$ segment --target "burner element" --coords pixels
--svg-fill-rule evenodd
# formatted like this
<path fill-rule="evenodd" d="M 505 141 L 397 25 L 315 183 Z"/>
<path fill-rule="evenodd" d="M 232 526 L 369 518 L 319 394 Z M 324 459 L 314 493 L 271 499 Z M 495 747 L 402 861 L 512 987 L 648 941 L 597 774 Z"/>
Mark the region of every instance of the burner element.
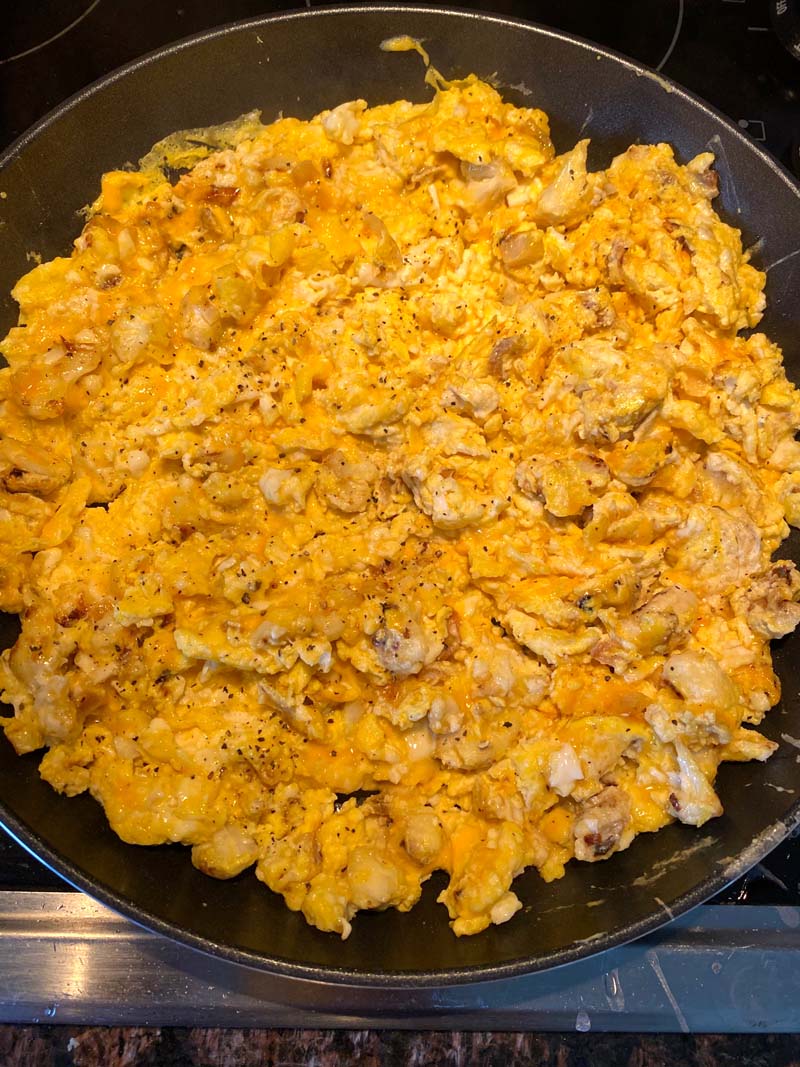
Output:
<path fill-rule="evenodd" d="M 770 12 L 773 24 L 779 38 L 792 55 L 800 60 L 800 0 L 770 0 Z"/>
<path fill-rule="evenodd" d="M 101 0 L 42 0 L 32 5 L 12 5 L 9 11 L 4 13 L 4 28 L 0 43 L 0 64 L 8 63 L 37 51 L 68 32 L 88 15 Z"/>

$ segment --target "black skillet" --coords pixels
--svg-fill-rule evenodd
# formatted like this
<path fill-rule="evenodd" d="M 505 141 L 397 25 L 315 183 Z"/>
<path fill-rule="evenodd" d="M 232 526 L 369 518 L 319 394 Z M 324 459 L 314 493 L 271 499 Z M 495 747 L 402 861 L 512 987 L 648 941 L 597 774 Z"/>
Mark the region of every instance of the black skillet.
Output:
<path fill-rule="evenodd" d="M 417 55 L 380 52 L 382 39 L 408 33 L 424 40 L 434 62 L 448 77 L 474 73 L 494 79 L 510 100 L 548 111 L 556 147 L 563 151 L 581 135 L 592 137 L 591 165 L 602 166 L 633 142 L 670 141 L 683 161 L 710 146 L 717 153 L 723 215 L 741 229 L 759 267 L 770 267 L 765 330 L 784 347 L 789 376 L 800 379 L 800 191 L 786 172 L 719 114 L 664 78 L 591 44 L 511 19 L 455 11 L 377 6 L 325 9 L 258 20 L 199 35 L 124 67 L 59 107 L 0 158 L 0 295 L 29 269 L 29 250 L 48 258 L 67 252 L 81 225 L 76 212 L 95 197 L 101 173 L 141 157 L 155 141 L 171 131 L 221 122 L 258 107 L 268 122 L 280 112 L 305 118 L 344 100 L 362 96 L 373 104 L 404 97 L 419 101 L 430 98 Z M 781 736 L 800 737 L 799 635 L 778 644 L 775 657 L 784 688 L 783 704 L 768 716 L 765 732 L 782 746 L 767 764 L 725 765 L 718 778 L 726 814 L 699 830 L 677 825 L 637 839 L 629 850 L 597 865 L 571 864 L 564 879 L 547 886 L 531 871 L 514 884 L 526 907 L 511 921 L 473 938 L 455 939 L 435 898 L 442 883 L 435 877 L 412 913 L 361 914 L 347 942 L 311 929 L 248 872 L 229 882 L 214 881 L 192 868 L 187 850 L 177 847 L 141 848 L 125 845 L 110 832 L 101 809 L 89 797 L 61 798 L 37 777 L 38 754 L 19 759 L 0 738 L 0 821 L 12 835 L 65 879 L 143 925 L 207 952 L 266 970 L 328 982 L 401 986 L 436 985 L 499 978 L 562 964 L 638 937 L 711 896 L 769 852 L 800 819 L 796 749 Z M 16 308 L 6 295 L 0 301 L 0 337 L 16 319 Z M 3 644 L 11 644 L 16 630 L 7 618 Z M 798 539 L 783 548 L 797 558 Z"/>

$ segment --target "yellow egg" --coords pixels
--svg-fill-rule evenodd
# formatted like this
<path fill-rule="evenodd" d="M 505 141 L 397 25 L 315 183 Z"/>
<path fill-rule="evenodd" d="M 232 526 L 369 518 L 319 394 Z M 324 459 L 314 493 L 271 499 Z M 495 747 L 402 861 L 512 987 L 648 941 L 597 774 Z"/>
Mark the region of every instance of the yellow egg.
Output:
<path fill-rule="evenodd" d="M 306 123 L 289 117 L 263 126 L 251 115 L 216 132 L 216 152 L 177 136 L 162 143 L 142 171 L 109 173 L 71 256 L 38 266 L 15 286 L 21 321 L 1 345 L 9 366 L 0 372 L 0 609 L 23 614 L 20 640 L 0 657 L 0 690 L 16 713 L 2 725 L 19 753 L 45 748 L 41 774 L 66 795 L 90 791 L 126 842 L 187 844 L 199 869 L 223 879 L 248 868 L 318 928 L 346 937 L 358 909 L 411 908 L 435 869 L 451 877 L 441 896 L 457 935 L 511 920 L 521 906 L 511 883 L 529 865 L 552 881 L 570 859 L 600 861 L 674 819 L 698 826 L 722 810 L 712 785 L 720 760 L 766 759 L 774 747 L 752 729 L 779 697 L 768 644 L 800 621 L 800 579 L 791 563 L 769 561 L 798 514 L 800 395 L 785 378 L 780 352 L 758 332 L 765 278 L 747 262 L 739 234 L 714 213 L 716 181 L 709 153 L 680 164 L 668 145 L 634 145 L 602 172 L 586 171 L 586 141 L 556 157 L 542 111 L 515 107 L 476 77 L 450 83 L 429 74 L 437 88 L 430 104 L 343 102 Z M 156 163 L 188 169 L 172 185 Z"/>

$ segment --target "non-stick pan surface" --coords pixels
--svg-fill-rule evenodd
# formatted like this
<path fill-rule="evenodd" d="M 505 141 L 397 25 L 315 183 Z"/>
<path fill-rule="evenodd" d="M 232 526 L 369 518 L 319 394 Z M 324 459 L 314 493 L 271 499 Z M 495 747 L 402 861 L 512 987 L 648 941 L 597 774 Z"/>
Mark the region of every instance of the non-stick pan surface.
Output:
<path fill-rule="evenodd" d="M 260 107 L 267 122 L 282 112 L 304 118 L 344 100 L 362 96 L 372 105 L 400 98 L 429 99 L 418 56 L 380 52 L 382 39 L 406 33 L 424 40 L 434 62 L 448 77 L 475 73 L 495 81 L 510 100 L 548 111 L 556 147 L 563 151 L 581 135 L 593 138 L 590 163 L 600 167 L 633 142 L 670 141 L 683 161 L 710 147 L 717 154 L 723 215 L 741 229 L 759 267 L 768 268 L 769 309 L 762 326 L 784 348 L 789 377 L 800 380 L 800 191 L 783 169 L 712 109 L 665 79 L 591 44 L 513 20 L 448 10 L 373 6 L 318 10 L 255 21 L 196 36 L 123 68 L 61 106 L 0 158 L 0 336 L 16 321 L 16 307 L 6 294 L 30 265 L 26 253 L 39 252 L 45 259 L 67 252 L 80 227 L 77 211 L 95 197 L 101 173 L 141 157 L 156 140 L 177 129 L 209 125 Z M 800 635 L 776 646 L 777 668 L 783 683 L 783 703 L 768 716 L 765 732 L 782 746 L 767 764 L 724 765 L 718 778 L 726 814 L 698 830 L 678 825 L 638 838 L 630 849 L 598 865 L 570 864 L 565 879 L 546 885 L 531 871 L 514 884 L 526 907 L 510 922 L 471 938 L 455 938 L 435 897 L 442 883 L 435 877 L 412 913 L 360 914 L 348 942 L 317 932 L 247 872 L 228 883 L 215 881 L 192 868 L 187 849 L 130 847 L 111 834 L 100 806 L 87 797 L 61 798 L 37 777 L 38 754 L 18 759 L 4 738 L 0 740 L 0 820 L 15 837 L 66 879 L 146 926 L 227 959 L 299 977 L 355 984 L 432 985 L 502 977 L 561 964 L 639 936 L 707 898 L 764 856 L 799 819 L 797 750 L 781 736 L 800 737 Z M 7 618 L 4 644 L 11 644 L 16 630 Z M 798 557 L 798 540 L 785 544 L 783 553 Z"/>

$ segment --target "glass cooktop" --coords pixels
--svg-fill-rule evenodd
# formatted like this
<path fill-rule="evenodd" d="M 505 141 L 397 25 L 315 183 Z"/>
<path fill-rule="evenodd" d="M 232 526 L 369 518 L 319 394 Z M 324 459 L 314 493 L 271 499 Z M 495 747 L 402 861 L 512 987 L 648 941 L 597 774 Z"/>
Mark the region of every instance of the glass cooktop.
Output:
<path fill-rule="evenodd" d="M 603 0 L 529 0 L 460 0 L 457 6 L 525 18 L 596 41 L 656 68 L 713 103 L 800 177 L 800 0 Z M 169 42 L 224 23 L 304 6 L 255 0 L 40 0 L 34 5 L 13 5 L 4 15 L 4 32 L 0 40 L 0 150 L 14 140 L 41 116 L 79 89 L 124 63 Z M 783 905 L 800 903 L 800 840 L 788 840 L 744 878 L 717 897 L 717 902 Z M 63 888 L 63 883 L 7 839 L 0 840 L 0 887 Z"/>
<path fill-rule="evenodd" d="M 800 178 L 800 0 L 590 0 L 477 0 L 460 0 L 457 6 L 529 19 L 596 41 L 657 69 L 715 105 Z M 283 4 L 259 0 L 40 0 L 33 4 L 7 6 L 0 43 L 0 151 L 58 103 L 111 70 L 166 43 L 224 23 L 304 6 L 301 2 Z M 795 835 L 715 899 L 714 904 L 766 906 L 792 918 L 788 925 L 793 928 L 800 899 L 800 836 Z M 0 890 L 20 891 L 11 910 L 32 907 L 30 891 L 46 892 L 49 900 L 59 900 L 67 886 L 0 832 Z M 688 915 L 672 927 L 687 930 L 688 945 L 698 929 L 739 928 L 729 908 L 703 908 L 709 922 L 696 928 Z M 675 1000 L 659 969 L 650 962 L 669 1013 Z M 687 1028 L 683 1014 L 678 1008 L 676 1027 Z M 587 1029 L 580 1010 L 575 1027 Z M 645 945 L 638 955 L 649 960 L 650 949 Z M 644 1015 L 637 1027 L 652 1029 Z M 602 996 L 610 998 L 607 974 Z M 305 7 L 323 6 L 315 0 L 306 0 Z M 610 1011 L 625 1010 L 617 1005 L 613 995 Z M 767 909 L 749 908 L 752 915 Z M 66 906 L 58 902 L 54 914 Z"/>
<path fill-rule="evenodd" d="M 528 19 L 596 41 L 658 69 L 717 106 L 800 176 L 800 2 L 794 0 L 605 0 L 461 0 L 452 5 Z M 12 141 L 52 107 L 103 74 L 166 43 L 224 23 L 304 6 L 302 2 L 278 3 L 265 0 L 40 0 L 34 4 L 8 4 L 0 44 L 0 147 Z"/>

